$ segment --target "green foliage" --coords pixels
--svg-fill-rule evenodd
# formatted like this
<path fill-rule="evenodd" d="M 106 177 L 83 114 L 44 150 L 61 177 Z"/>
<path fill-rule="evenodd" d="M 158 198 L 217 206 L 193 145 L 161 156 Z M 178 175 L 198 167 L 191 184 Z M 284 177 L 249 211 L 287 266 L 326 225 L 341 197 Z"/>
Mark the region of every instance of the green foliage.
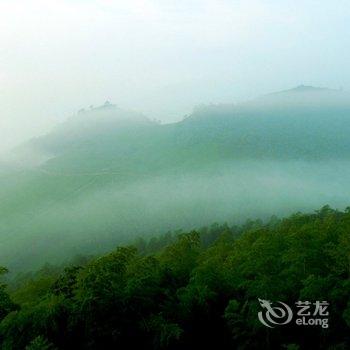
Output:
<path fill-rule="evenodd" d="M 176 349 L 203 348 L 272 349 L 349 348 L 350 308 L 349 249 L 350 211 L 338 212 L 326 206 L 313 214 L 296 214 L 283 220 L 272 219 L 268 224 L 257 221 L 249 221 L 241 227 L 233 227 L 216 225 L 187 233 L 169 234 L 147 241 L 140 240 L 136 242 L 141 251 L 131 246 L 119 247 L 110 253 L 80 265 L 75 263 L 63 269 L 47 267 L 11 287 L 11 294 L 20 305 L 19 311 L 12 302 L 3 283 L 0 287 L 2 320 L 0 324 L 0 344 L 2 349 L 107 349 L 111 348 Z M 289 306 L 300 300 L 326 300 L 330 302 L 330 328 L 326 330 L 321 328 L 304 329 L 288 325 L 268 331 L 258 320 L 257 314 L 260 309 L 257 298 L 286 302 Z M 7 269 L 1 268 L 1 273 L 5 273 Z"/>
<path fill-rule="evenodd" d="M 38 336 L 24 349 L 29 350 L 54 350 L 54 346 L 50 343 L 44 338 L 42 336 Z"/>
<path fill-rule="evenodd" d="M 10 312 L 16 309 L 17 307 L 12 301 L 6 290 L 6 284 L 5 284 L 0 281 L 0 321 Z M 0 277 L 8 272 L 8 270 L 4 267 L 0 266 Z"/>

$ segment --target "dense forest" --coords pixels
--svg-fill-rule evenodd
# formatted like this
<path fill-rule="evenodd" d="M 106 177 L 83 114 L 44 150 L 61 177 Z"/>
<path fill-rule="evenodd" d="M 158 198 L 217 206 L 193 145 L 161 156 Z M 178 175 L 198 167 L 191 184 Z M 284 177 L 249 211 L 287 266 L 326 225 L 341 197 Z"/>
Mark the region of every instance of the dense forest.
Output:
<path fill-rule="evenodd" d="M 350 345 L 350 210 L 338 211 L 326 206 L 311 214 L 298 213 L 284 219 L 271 218 L 268 222 L 250 221 L 238 226 L 214 225 L 189 232 L 168 233 L 148 240 L 138 239 L 131 245 L 118 247 L 108 254 L 98 257 L 77 257 L 67 267 L 46 265 L 37 272 L 6 277 L 7 268 L 1 268 L 2 280 L 0 287 L 0 343 L 3 350 L 86 349 L 191 349 L 198 348 L 235 349 L 348 349 Z M 283 302 L 291 305 L 300 300 L 329 302 L 329 327 L 311 326 L 298 326 L 292 323 L 269 328 L 260 323 L 257 316 L 261 308 L 258 299 Z"/>

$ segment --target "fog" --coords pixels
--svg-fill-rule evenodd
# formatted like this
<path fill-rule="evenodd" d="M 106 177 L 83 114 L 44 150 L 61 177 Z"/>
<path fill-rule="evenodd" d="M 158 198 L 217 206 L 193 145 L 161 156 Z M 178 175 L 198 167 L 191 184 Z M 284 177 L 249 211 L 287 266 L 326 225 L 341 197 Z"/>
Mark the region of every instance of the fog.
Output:
<path fill-rule="evenodd" d="M 350 8 L 346 0 L 312 0 L 282 1 L 272 0 L 188 0 L 184 1 L 152 0 L 91 0 L 87 1 L 1 0 L 0 8 L 0 153 L 30 137 L 40 135 L 79 109 L 111 100 L 123 107 L 139 110 L 152 117 L 167 122 L 180 119 L 191 111 L 193 106 L 203 103 L 234 102 L 301 84 L 350 89 L 350 81 L 348 33 Z"/>
<path fill-rule="evenodd" d="M 216 222 L 241 223 L 250 218 L 268 219 L 273 215 L 283 216 L 298 211 L 313 211 L 326 204 L 342 209 L 348 206 L 350 173 L 349 152 L 349 102 L 350 78 L 348 37 L 350 8 L 347 1 L 313 0 L 281 1 L 273 0 L 189 0 L 185 1 L 155 0 L 90 0 L 86 1 L 2 0 L 0 4 L 0 264 L 16 269 L 37 267 L 46 262 L 61 262 L 77 254 L 93 254 L 112 249 L 116 244 L 129 243 L 137 236 L 149 237 L 171 230 L 187 230 Z M 298 88 L 275 94 L 265 94 L 294 87 Z M 299 84 L 331 88 L 317 89 Z"/>
<path fill-rule="evenodd" d="M 38 202 L 30 201 L 28 208 L 17 205 L 16 213 L 10 212 L 1 218 L 0 227 L 2 232 L 0 246 L 2 263 L 14 269 L 28 269 L 39 266 L 45 262 L 55 263 L 64 261 L 78 254 L 95 254 L 110 250 L 117 244 L 130 243 L 136 237 L 151 237 L 168 231 L 181 229 L 186 230 L 197 228 L 217 222 L 221 223 L 240 224 L 249 218 L 267 220 L 274 215 L 281 217 L 298 211 L 311 212 L 326 204 L 342 210 L 349 205 L 350 190 L 348 184 L 350 180 L 350 162 L 304 162 L 300 161 L 272 162 L 243 161 L 230 163 L 222 162 L 198 171 L 181 175 L 168 173 L 155 177 L 139 179 L 127 184 L 116 177 L 110 181 L 102 180 L 97 176 L 71 194 L 58 197 L 51 196 Z M 95 186 L 100 180 L 104 185 Z M 57 184 L 62 180 L 55 179 Z"/>

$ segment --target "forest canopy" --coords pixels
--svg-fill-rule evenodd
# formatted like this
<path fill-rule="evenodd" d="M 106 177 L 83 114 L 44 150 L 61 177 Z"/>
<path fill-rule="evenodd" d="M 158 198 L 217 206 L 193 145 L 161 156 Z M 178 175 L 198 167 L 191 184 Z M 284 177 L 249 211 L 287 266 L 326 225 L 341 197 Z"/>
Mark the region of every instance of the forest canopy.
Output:
<path fill-rule="evenodd" d="M 291 349 L 345 349 L 350 347 L 350 210 L 338 211 L 326 206 L 311 214 L 296 214 L 284 219 L 273 218 L 268 222 L 248 221 L 242 226 L 214 225 L 185 233 L 168 233 L 148 240 L 138 239 L 131 245 L 118 247 L 108 254 L 98 257 L 79 257 L 66 267 L 47 265 L 35 273 L 20 274 L 14 278 L 4 279 L 5 267 L 0 270 L 3 281 L 0 285 L 0 349 L 128 349 L 132 348 L 155 349 L 231 348 L 246 349 L 286 348 Z M 270 329 L 259 322 L 257 315 L 260 308 L 258 299 L 281 301 L 291 305 L 300 300 L 313 300 L 329 301 L 329 328 L 310 326 L 307 332 L 300 326 L 289 324 Z"/>

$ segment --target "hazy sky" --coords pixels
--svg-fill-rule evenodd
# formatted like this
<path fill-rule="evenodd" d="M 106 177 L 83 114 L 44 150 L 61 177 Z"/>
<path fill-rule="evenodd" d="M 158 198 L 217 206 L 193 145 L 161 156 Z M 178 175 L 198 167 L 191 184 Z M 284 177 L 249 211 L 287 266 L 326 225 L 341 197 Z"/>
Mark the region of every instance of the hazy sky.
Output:
<path fill-rule="evenodd" d="M 0 0 L 0 149 L 11 146 L 27 137 L 40 134 L 82 107 L 101 104 L 108 99 L 121 107 L 140 110 L 153 117 L 168 121 L 180 119 L 196 105 L 202 103 L 231 102 L 250 98 L 256 95 L 304 84 L 350 89 L 350 5 L 349 0 L 116 0 Z"/>

